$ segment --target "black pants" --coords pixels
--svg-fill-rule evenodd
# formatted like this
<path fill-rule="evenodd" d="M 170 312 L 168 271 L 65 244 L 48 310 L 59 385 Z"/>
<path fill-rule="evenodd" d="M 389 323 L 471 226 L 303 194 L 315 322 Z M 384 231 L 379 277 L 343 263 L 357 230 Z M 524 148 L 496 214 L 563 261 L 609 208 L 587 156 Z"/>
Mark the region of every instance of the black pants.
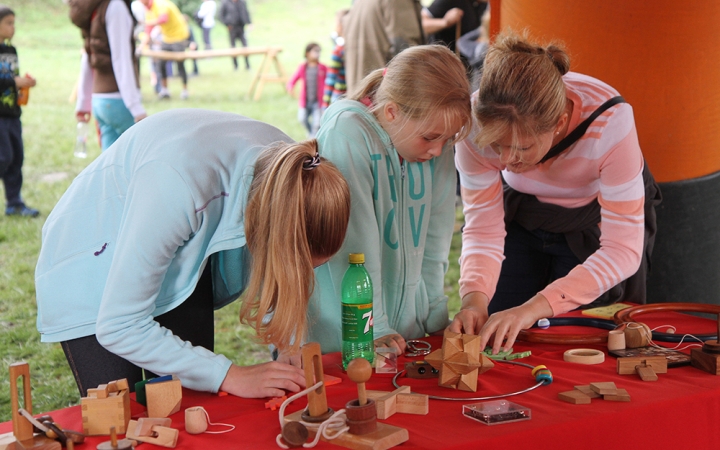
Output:
<path fill-rule="evenodd" d="M 87 396 L 87 389 L 126 377 L 133 392 L 135 383 L 144 379 L 141 368 L 110 352 L 98 343 L 95 335 L 60 342 L 76 381 L 81 396 Z M 214 351 L 214 317 L 212 281 L 210 267 L 208 263 L 193 293 L 180 306 L 155 318 L 160 325 L 172 331 L 174 335 L 197 346 L 201 346 L 211 351 Z M 146 378 L 151 378 L 157 375 L 146 371 Z"/>
<path fill-rule="evenodd" d="M 182 42 L 169 44 L 165 43 L 161 44 L 161 50 L 165 51 L 178 52 L 184 52 L 187 47 L 187 41 Z M 184 60 L 177 60 L 176 63 L 178 71 L 178 74 L 181 78 L 184 88 L 187 84 L 187 74 L 185 69 Z M 166 61 L 162 60 L 161 59 L 159 68 L 160 70 L 161 79 L 166 81 L 167 77 L 167 68 Z"/>
<path fill-rule="evenodd" d="M 236 46 L 236 41 L 239 40 L 243 47 L 248 47 L 246 38 L 244 34 L 244 25 L 235 25 L 228 29 L 229 33 L 230 45 L 234 49 Z M 249 59 L 246 55 L 245 60 L 247 69 L 250 69 Z M 237 69 L 238 65 L 237 58 L 234 57 L 233 60 L 234 67 Z"/>
<path fill-rule="evenodd" d="M 6 198 L 8 207 L 19 206 L 23 205 L 20 194 L 23 181 L 22 168 L 24 157 L 24 153 L 21 123 L 19 118 L 4 117 L 0 117 L 0 178 L 2 178 L 4 185 Z"/>

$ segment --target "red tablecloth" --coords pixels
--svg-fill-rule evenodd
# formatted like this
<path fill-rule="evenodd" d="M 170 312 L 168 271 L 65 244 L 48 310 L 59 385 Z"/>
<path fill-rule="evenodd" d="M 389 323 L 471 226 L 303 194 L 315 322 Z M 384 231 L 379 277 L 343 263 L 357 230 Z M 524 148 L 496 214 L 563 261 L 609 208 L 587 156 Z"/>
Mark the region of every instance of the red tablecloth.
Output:
<path fill-rule="evenodd" d="M 617 375 L 615 358 L 608 356 L 603 364 L 587 366 L 563 362 L 563 352 L 571 346 L 517 343 L 514 351 L 532 350 L 532 356 L 519 361 L 534 365 L 545 364 L 553 373 L 554 383 L 508 399 L 532 410 L 532 420 L 488 426 L 463 417 L 461 405 L 472 402 L 430 400 L 430 412 L 427 416 L 395 414 L 386 423 L 409 429 L 410 440 L 398 447 L 408 449 L 437 449 L 502 448 L 563 449 L 568 448 L 603 449 L 635 445 L 649 448 L 720 449 L 720 378 L 688 366 L 670 369 L 655 382 L 644 382 L 634 375 Z M 177 449 L 254 448 L 276 448 L 275 437 L 280 431 L 278 412 L 264 408 L 265 399 L 243 399 L 231 396 L 220 396 L 184 390 L 181 411 L 172 416 L 172 426 L 180 430 Z M 480 377 L 476 394 L 437 387 L 437 379 L 422 380 L 400 379 L 400 384 L 409 384 L 414 392 L 453 397 L 478 397 L 518 391 L 536 384 L 528 368 L 500 363 Z M 590 405 L 573 405 L 559 400 L 557 394 L 574 388 L 573 386 L 611 380 L 630 393 L 631 402 L 616 402 L 594 399 Z M 341 370 L 339 353 L 323 356 L 326 374 L 342 377 L 342 383 L 327 387 L 328 405 L 335 410 L 342 408 L 346 402 L 357 397 L 356 387 Z M 188 435 L 184 430 L 184 409 L 196 405 L 204 405 L 212 421 L 236 425 L 236 430 L 225 434 Z M 667 324 L 678 326 L 678 332 L 716 333 L 716 322 L 675 313 L 661 313 L 641 317 L 652 327 Z M 81 430 L 81 411 L 77 406 L 50 413 L 65 428 Z M 367 389 L 392 391 L 391 376 L 374 375 L 367 385 Z M 93 449 L 108 437 L 90 437 L 81 448 Z M 285 412 L 290 413 L 306 406 L 306 399 L 297 399 Z M 556 327 L 552 332 L 578 332 L 578 327 Z M 436 349 L 441 343 L 440 337 L 430 337 L 430 341 Z M 11 423 L 2 423 L 0 433 L 11 431 Z M 135 416 L 143 411 L 136 403 L 133 408 Z M 163 448 L 144 443 L 142 449 Z M 330 444 L 320 442 L 317 448 L 330 448 Z M 400 358 L 400 364 L 410 359 Z"/>

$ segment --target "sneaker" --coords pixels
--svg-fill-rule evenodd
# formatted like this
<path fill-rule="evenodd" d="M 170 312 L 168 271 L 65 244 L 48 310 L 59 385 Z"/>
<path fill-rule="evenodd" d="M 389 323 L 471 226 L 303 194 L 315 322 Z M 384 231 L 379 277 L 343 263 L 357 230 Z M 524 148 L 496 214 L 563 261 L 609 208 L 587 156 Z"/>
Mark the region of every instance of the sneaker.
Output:
<path fill-rule="evenodd" d="M 170 95 L 167 89 L 165 88 L 161 88 L 158 94 L 158 98 L 161 99 L 169 99 L 170 97 Z"/>
<path fill-rule="evenodd" d="M 188 99 L 189 95 L 187 90 L 185 89 L 184 89 L 181 91 L 180 98 L 184 100 Z"/>
<path fill-rule="evenodd" d="M 25 205 L 20 205 L 18 206 L 11 206 L 7 207 L 5 212 L 6 216 L 17 216 L 32 217 L 36 217 L 39 215 L 39 211 L 35 209 L 30 208 Z"/>

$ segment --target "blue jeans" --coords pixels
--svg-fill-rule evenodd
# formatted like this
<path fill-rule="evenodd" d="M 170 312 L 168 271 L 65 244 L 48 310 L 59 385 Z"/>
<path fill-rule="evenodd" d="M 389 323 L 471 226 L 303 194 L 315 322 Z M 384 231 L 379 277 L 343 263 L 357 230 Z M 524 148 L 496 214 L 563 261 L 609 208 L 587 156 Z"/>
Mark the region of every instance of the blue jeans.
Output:
<path fill-rule="evenodd" d="M 316 102 L 311 104 L 307 104 L 305 108 L 300 108 L 298 112 L 298 119 L 305 127 L 308 133 L 308 138 L 314 138 L 318 130 L 319 130 L 321 114 L 321 108 L 319 102 Z"/>
<path fill-rule="evenodd" d="M 564 234 L 548 232 L 541 230 L 528 231 L 513 221 L 507 227 L 507 233 L 504 252 L 506 258 L 503 262 L 500 276 L 495 294 L 489 305 L 489 313 L 505 310 L 523 304 L 553 281 L 567 275 L 573 268 L 582 263 L 573 253 L 567 243 Z"/>
<path fill-rule="evenodd" d="M 102 150 L 104 151 L 118 139 L 122 133 L 134 124 L 134 118 L 121 99 L 113 98 L 100 98 L 92 97 L 92 110 L 99 127 L 100 133 Z"/>

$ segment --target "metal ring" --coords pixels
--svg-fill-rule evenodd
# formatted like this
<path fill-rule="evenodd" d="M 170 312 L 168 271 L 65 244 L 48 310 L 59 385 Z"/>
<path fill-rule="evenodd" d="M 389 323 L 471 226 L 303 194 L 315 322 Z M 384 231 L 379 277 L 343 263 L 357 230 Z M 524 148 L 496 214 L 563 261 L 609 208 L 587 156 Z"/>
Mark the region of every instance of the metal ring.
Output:
<path fill-rule="evenodd" d="M 528 392 L 537 388 L 545 384 L 542 380 L 536 384 L 526 389 L 508 394 L 503 394 L 492 396 L 468 398 L 444 397 L 428 395 L 428 398 L 437 400 L 458 401 L 482 401 L 503 398 Z M 502 360 L 498 362 L 518 365 L 534 369 L 534 366 L 516 361 L 508 361 Z M 397 379 L 406 371 L 402 370 L 395 375 L 392 380 L 394 387 L 399 389 L 401 386 L 397 383 Z"/>
<path fill-rule="evenodd" d="M 413 339 L 406 341 L 406 352 L 404 356 L 409 357 L 425 356 L 431 353 L 432 345 L 428 342 L 423 340 L 417 339 Z"/>

